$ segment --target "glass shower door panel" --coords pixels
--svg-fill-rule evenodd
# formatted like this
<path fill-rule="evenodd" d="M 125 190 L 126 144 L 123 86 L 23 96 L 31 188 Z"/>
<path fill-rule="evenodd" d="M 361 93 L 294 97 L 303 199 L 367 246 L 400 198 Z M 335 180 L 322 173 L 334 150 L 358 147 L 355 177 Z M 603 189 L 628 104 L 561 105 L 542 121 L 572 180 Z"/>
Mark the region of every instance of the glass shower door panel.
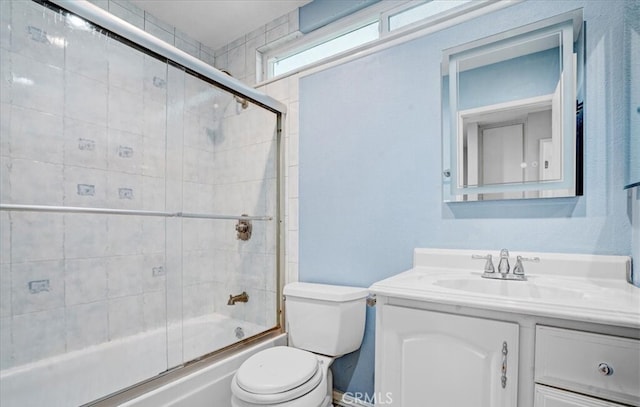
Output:
<path fill-rule="evenodd" d="M 80 405 L 159 374 L 168 369 L 166 294 L 167 265 L 165 244 L 168 221 L 162 217 L 137 216 L 135 211 L 165 211 L 166 64 L 111 38 L 84 20 L 26 1 L 2 1 L 2 26 L 11 25 L 10 35 L 4 32 L 0 46 L 2 71 L 1 202 L 14 208 L 0 211 L 0 326 L 0 405 Z M 15 205 L 29 205 L 34 212 L 18 210 Z M 121 209 L 132 211 L 126 215 L 108 214 Z M 75 207 L 100 213 L 76 213 Z"/>
<path fill-rule="evenodd" d="M 276 326 L 276 291 L 277 159 L 278 149 L 276 129 L 277 119 L 276 114 L 226 92 L 196 77 L 185 74 L 183 84 L 184 100 L 182 111 L 183 127 L 169 134 L 177 134 L 182 131 L 182 166 L 175 169 L 175 174 L 181 173 L 181 209 L 184 213 L 230 215 L 270 216 L 273 220 L 251 222 L 252 231 L 250 240 L 239 240 L 235 220 L 205 219 L 182 219 L 182 303 L 184 319 L 183 326 L 183 359 L 187 361 L 215 351 L 268 330 Z M 248 300 L 230 303 L 230 296 L 241 296 L 245 292 Z M 169 83 L 171 94 L 174 85 Z"/>

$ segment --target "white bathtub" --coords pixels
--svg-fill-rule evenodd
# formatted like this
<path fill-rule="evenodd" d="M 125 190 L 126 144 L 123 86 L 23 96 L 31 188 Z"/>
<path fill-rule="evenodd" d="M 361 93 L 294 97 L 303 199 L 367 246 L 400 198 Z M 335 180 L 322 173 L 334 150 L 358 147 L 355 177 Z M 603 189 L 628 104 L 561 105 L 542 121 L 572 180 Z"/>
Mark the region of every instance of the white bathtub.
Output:
<path fill-rule="evenodd" d="M 178 351 L 186 361 L 236 342 L 236 328 L 241 327 L 245 337 L 264 331 L 264 327 L 214 314 L 189 320 L 183 324 L 170 326 L 169 330 L 159 329 L 116 340 L 9 369 L 0 372 L 0 406 L 5 407 L 23 407 L 30 406 L 65 407 L 81 405 L 149 378 L 167 370 L 167 358 Z M 193 406 L 206 405 L 226 406 L 226 404 L 201 404 L 180 401 L 186 397 L 194 398 L 219 396 L 228 400 L 230 376 L 252 352 L 252 348 L 181 379 L 125 405 L 130 406 Z M 266 343 L 262 343 L 257 347 L 274 346 L 274 340 Z M 281 339 L 277 344 L 285 344 L 287 339 Z M 150 397 L 153 404 L 147 404 Z"/>

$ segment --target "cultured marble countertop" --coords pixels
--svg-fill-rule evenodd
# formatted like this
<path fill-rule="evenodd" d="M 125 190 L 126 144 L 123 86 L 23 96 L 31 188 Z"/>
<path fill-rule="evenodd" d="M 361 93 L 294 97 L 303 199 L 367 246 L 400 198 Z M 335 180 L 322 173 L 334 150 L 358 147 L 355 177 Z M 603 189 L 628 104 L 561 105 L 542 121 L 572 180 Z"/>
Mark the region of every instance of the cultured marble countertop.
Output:
<path fill-rule="evenodd" d="M 373 284 L 369 289 L 372 293 L 391 297 L 525 314 L 634 328 L 640 328 L 640 288 L 632 285 L 626 281 L 625 274 L 631 263 L 628 257 L 614 256 L 569 255 L 541 253 L 522 253 L 530 257 L 539 257 L 541 261 L 527 266 L 530 270 L 527 274 L 527 281 L 496 280 L 482 278 L 483 263 L 469 262 L 471 254 L 483 254 L 481 251 L 426 249 L 415 249 L 414 268 Z"/>

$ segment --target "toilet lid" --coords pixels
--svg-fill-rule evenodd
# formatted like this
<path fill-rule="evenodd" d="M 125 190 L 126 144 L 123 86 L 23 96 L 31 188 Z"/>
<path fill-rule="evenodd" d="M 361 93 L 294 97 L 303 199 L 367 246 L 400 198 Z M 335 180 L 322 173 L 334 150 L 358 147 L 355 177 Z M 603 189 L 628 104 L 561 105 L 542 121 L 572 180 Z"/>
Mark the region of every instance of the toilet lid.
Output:
<path fill-rule="evenodd" d="M 314 354 L 300 349 L 283 346 L 279 346 L 261 351 L 247 359 L 237 371 L 236 378 L 238 386 L 248 392 L 256 394 L 273 394 L 285 392 L 306 382 L 318 372 L 318 359 Z"/>

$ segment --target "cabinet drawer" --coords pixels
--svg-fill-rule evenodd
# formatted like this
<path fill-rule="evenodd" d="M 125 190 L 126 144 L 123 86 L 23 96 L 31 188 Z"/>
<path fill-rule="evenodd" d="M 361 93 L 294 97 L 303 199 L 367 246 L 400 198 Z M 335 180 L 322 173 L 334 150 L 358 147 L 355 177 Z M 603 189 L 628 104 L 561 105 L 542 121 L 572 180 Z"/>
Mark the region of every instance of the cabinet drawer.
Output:
<path fill-rule="evenodd" d="M 541 326 L 537 326 L 536 331 L 535 360 L 535 382 L 541 383 L 636 406 L 640 406 L 640 340 Z"/>
<path fill-rule="evenodd" d="M 616 403 L 590 397 L 541 385 L 535 384 L 535 392 L 534 407 L 624 407 L 623 405 Z"/>

